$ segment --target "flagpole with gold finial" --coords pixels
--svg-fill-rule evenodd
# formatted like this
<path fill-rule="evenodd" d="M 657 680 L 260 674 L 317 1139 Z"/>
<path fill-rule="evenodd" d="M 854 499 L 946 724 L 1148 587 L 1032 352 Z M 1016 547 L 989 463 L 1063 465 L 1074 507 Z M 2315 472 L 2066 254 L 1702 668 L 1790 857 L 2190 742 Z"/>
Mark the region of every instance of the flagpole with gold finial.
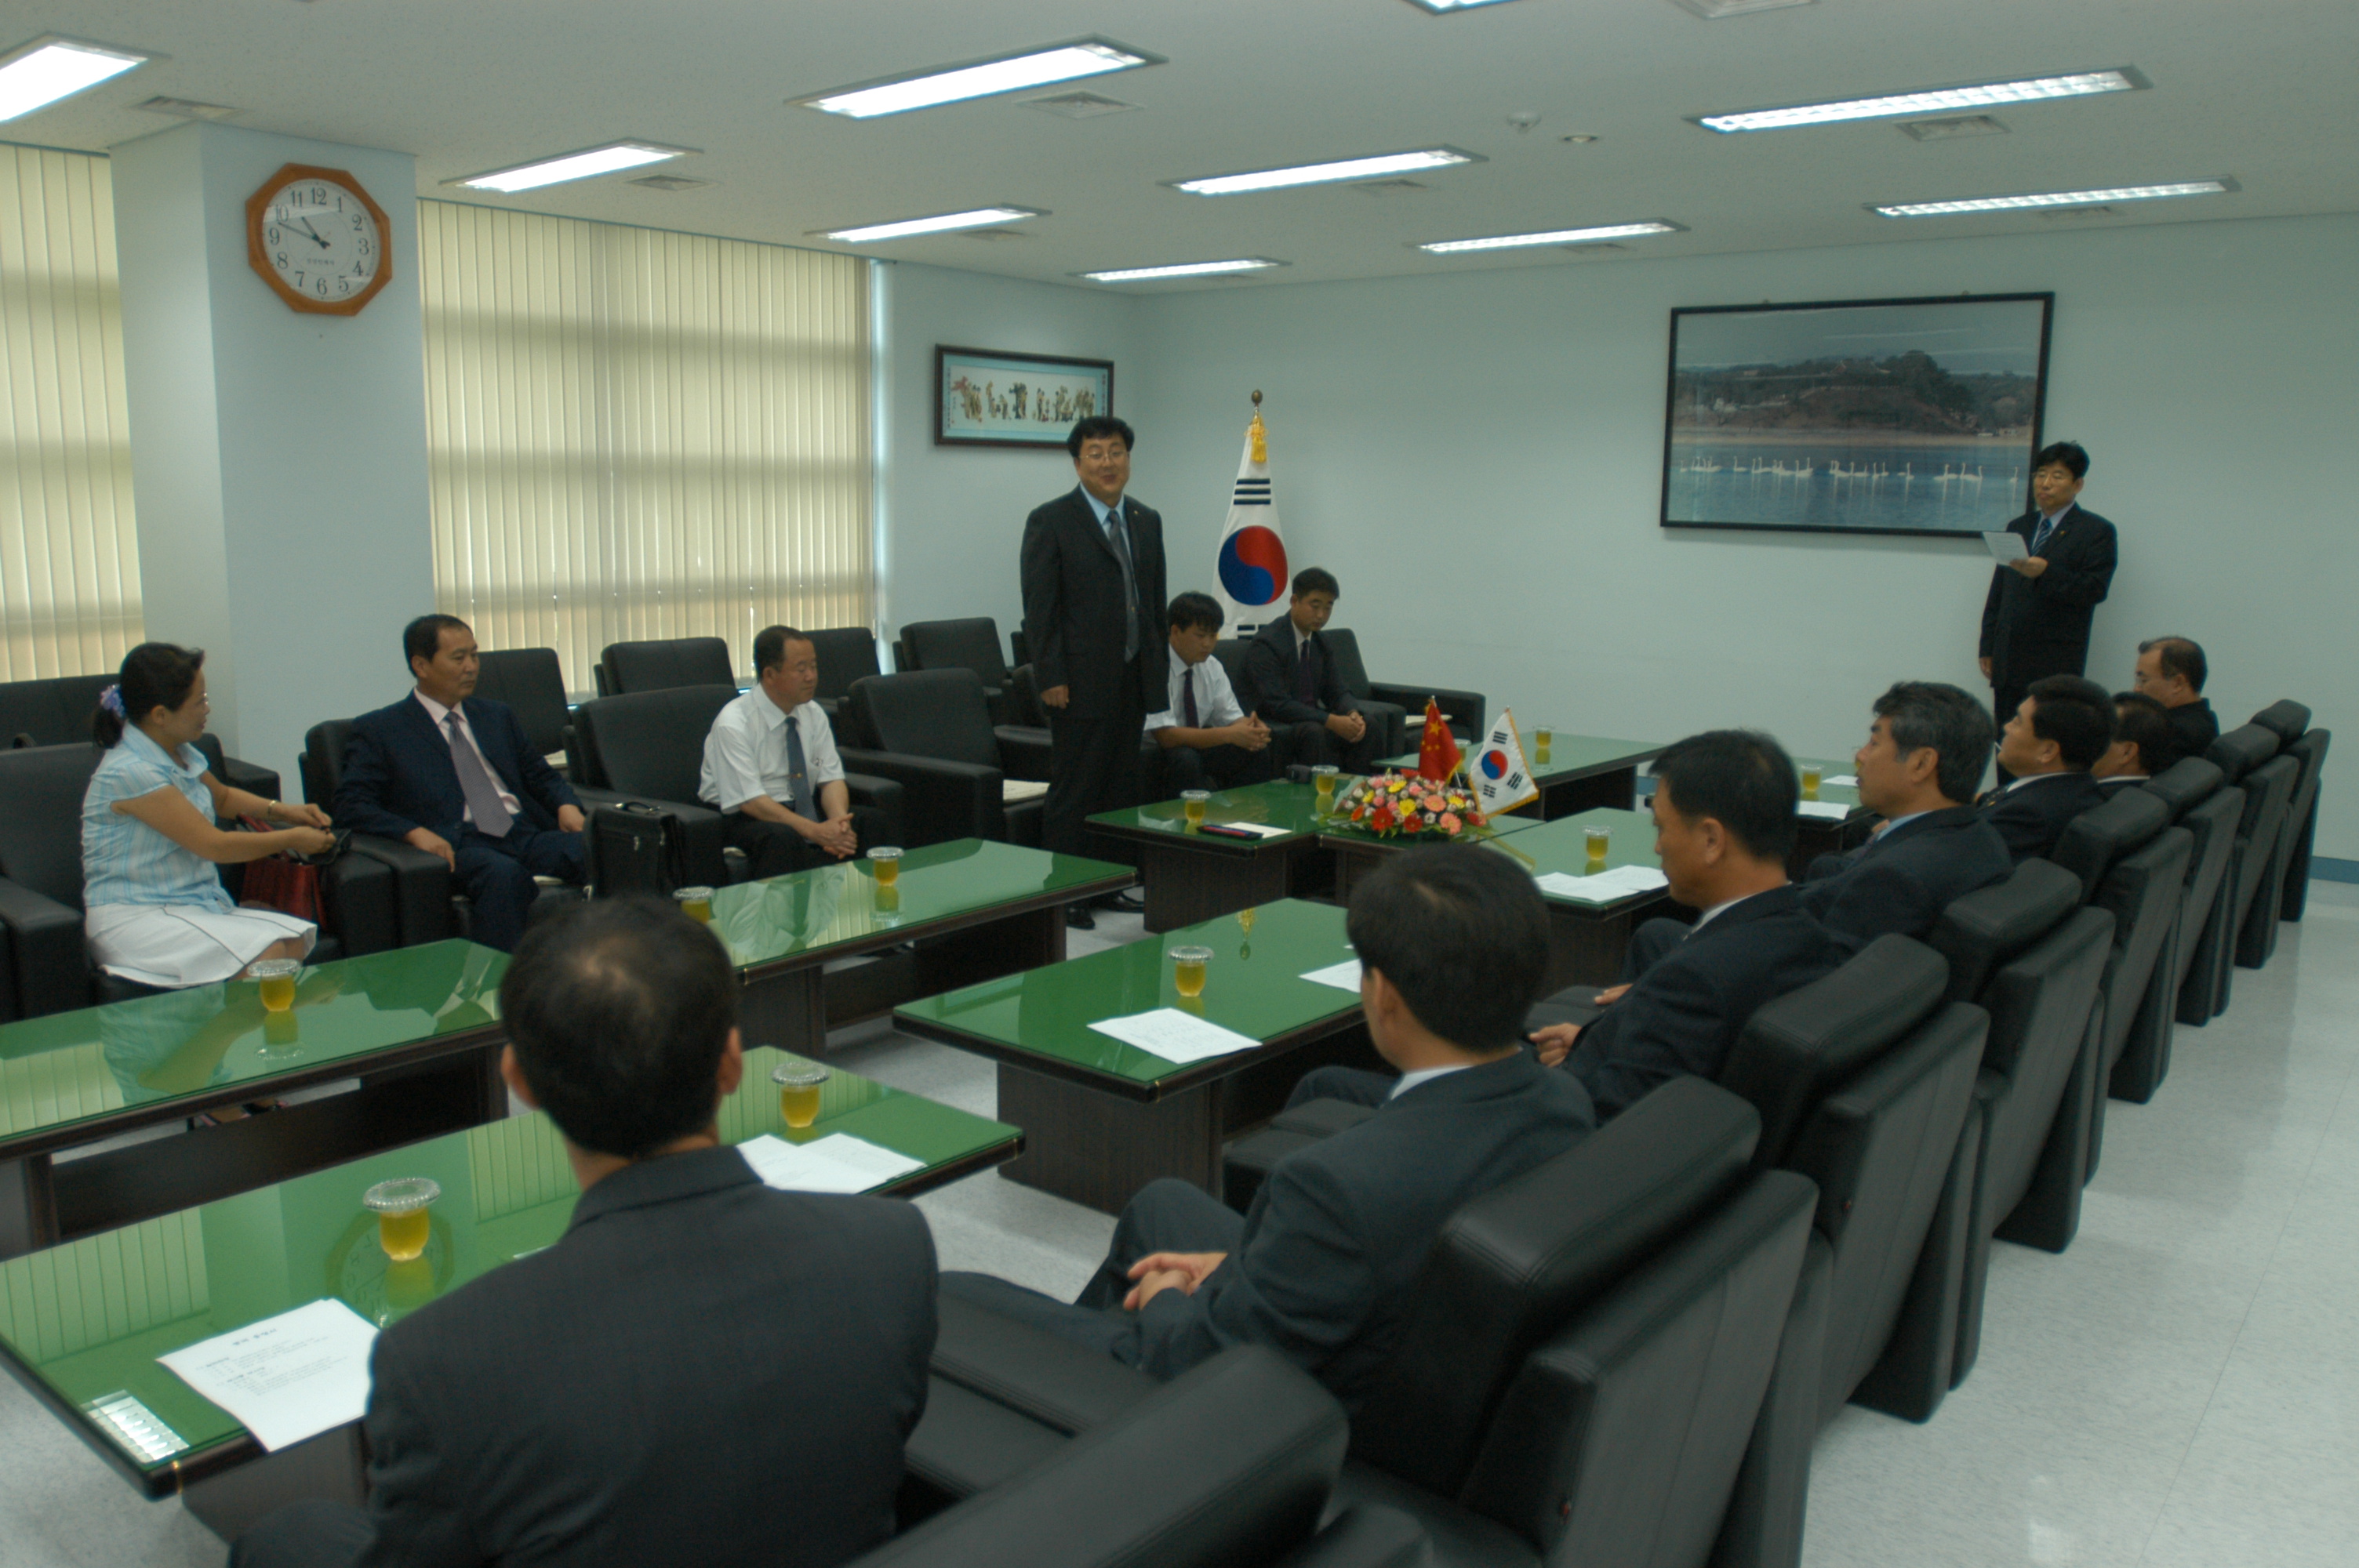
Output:
<path fill-rule="evenodd" d="M 1256 463 L 1267 463 L 1266 433 L 1260 414 L 1263 394 L 1258 388 L 1251 393 L 1254 412 L 1248 430 L 1251 451 L 1251 460 Z"/>

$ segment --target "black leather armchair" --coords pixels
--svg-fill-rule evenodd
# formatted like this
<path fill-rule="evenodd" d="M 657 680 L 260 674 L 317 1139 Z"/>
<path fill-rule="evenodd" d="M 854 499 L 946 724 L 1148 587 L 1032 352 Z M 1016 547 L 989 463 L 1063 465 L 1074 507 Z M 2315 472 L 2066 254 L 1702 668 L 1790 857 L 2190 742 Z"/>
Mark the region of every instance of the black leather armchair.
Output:
<path fill-rule="evenodd" d="M 843 700 L 855 680 L 880 673 L 875 632 L 866 627 L 816 630 L 805 633 L 812 643 L 819 670 L 819 679 L 815 698 L 834 724 L 838 745 L 862 743 L 860 738 L 845 732 Z"/>
<path fill-rule="evenodd" d="M 2134 1031 L 2158 1037 L 2161 1060 L 2157 1065 L 2156 1081 L 2167 1064 L 2171 1021 L 2201 1027 L 2215 1014 L 2223 939 L 2222 893 L 2234 859 L 2235 828 L 2243 815 L 2244 790 L 2224 784 L 2224 771 L 2205 758 L 2185 758 L 2142 787 L 2163 799 L 2175 825 L 2188 828 L 2192 838 L 2189 872 L 2181 900 L 2177 935 L 2169 953 L 2168 1011 L 2163 1017 L 2134 1024 Z"/>
<path fill-rule="evenodd" d="M 973 671 L 982 686 L 995 724 L 1022 722 L 1012 711 L 1007 692 L 1009 671 L 1003 655 L 995 620 L 988 616 L 908 623 L 904 626 L 898 644 L 903 651 L 902 671 L 963 668 Z"/>
<path fill-rule="evenodd" d="M 855 1568 L 1246 1568 L 1284 1563 L 1290 1568 L 1370 1568 L 1421 1563 L 1421 1531 L 1399 1515 L 1355 1509 L 1321 1530 L 1349 1434 L 1343 1411 L 1316 1382 L 1264 1347 L 1242 1345 L 1158 1387 L 1010 1480 L 951 1508 L 855 1562 Z"/>
<path fill-rule="evenodd" d="M 1410 733 L 1419 729 L 1427 698 L 1434 698 L 1448 718 L 1453 733 L 1462 742 L 1482 737 L 1485 733 L 1486 704 L 1483 694 L 1416 683 L 1374 682 L 1367 676 L 1354 634 L 1351 630 L 1329 628 L 1323 635 L 1335 651 L 1339 673 L 1348 691 L 1365 707 L 1397 708 L 1404 715 L 1404 731 L 1396 739 L 1394 755 L 1413 742 Z"/>
<path fill-rule="evenodd" d="M 516 714 L 532 749 L 545 757 L 563 753 L 568 764 L 559 770 L 570 773 L 573 761 L 571 711 L 561 665 L 555 651 L 547 647 L 482 652 L 479 656 L 479 676 L 475 696 L 506 704 Z"/>
<path fill-rule="evenodd" d="M 2277 916 L 2283 901 L 2282 865 L 2276 851 L 2301 767 L 2297 757 L 2280 752 L 2277 735 L 2263 725 L 2248 724 L 2217 737 L 2207 754 L 2245 794 L 2228 881 L 2223 891 L 2221 939 L 2223 951 L 2214 1011 L 2224 1011 L 2230 1000 L 2234 968 L 2261 968 L 2273 946 Z"/>
<path fill-rule="evenodd" d="M 80 828 L 82 801 L 103 751 L 88 741 L 0 752 L 0 795 L 9 806 L 0 816 L 0 929 L 5 929 L 9 974 L 0 985 L 0 1022 L 73 1010 L 136 990 L 101 976 L 90 959 L 83 930 L 84 886 Z M 382 866 L 348 855 L 327 869 L 322 880 L 323 918 L 315 961 L 375 951 L 395 945 L 392 879 Z M 242 867 L 223 867 L 223 880 L 234 894 Z"/>
<path fill-rule="evenodd" d="M 1975 1092 L 1980 1121 L 1952 1383 L 1963 1380 L 1977 1356 L 1990 1243 L 1995 1237 L 2051 1251 L 2063 1251 L 2077 1229 L 2096 1075 L 2098 989 L 2113 943 L 2114 918 L 2107 910 L 2082 907 L 2079 879 L 2047 860 L 2020 862 L 2006 881 L 1968 894 L 1948 906 L 1929 942 L 1950 960 L 1950 999 L 1976 1001 L 1992 1019 Z"/>
<path fill-rule="evenodd" d="M 737 686 L 736 673 L 726 641 L 716 636 L 616 643 L 604 648 L 595 672 L 598 695 L 615 696 L 679 687 L 712 685 Z"/>
<path fill-rule="evenodd" d="M 2301 768 L 2280 837 L 2282 895 L 2278 910 L 2283 920 L 2298 922 L 2303 918 L 2310 879 L 2322 771 L 2332 740 L 2330 730 L 2310 729 L 2287 745 L 2286 752 L 2295 757 Z"/>
<path fill-rule="evenodd" d="M 92 716 L 102 691 L 116 680 L 112 673 L 0 683 L 0 746 L 20 748 L 91 742 Z M 281 798 L 281 781 L 277 772 L 223 754 L 217 739 L 209 735 L 199 741 L 218 780 L 268 799 Z"/>
<path fill-rule="evenodd" d="M 968 837 L 1037 846 L 1040 843 L 1041 798 L 1006 804 L 1002 781 L 1047 777 L 1047 748 L 1018 730 L 994 728 L 979 679 L 969 670 L 958 668 L 872 676 L 855 682 L 846 703 L 857 728 L 875 748 L 840 749 L 846 767 L 893 781 L 904 789 L 902 820 L 905 845 L 914 848 Z"/>

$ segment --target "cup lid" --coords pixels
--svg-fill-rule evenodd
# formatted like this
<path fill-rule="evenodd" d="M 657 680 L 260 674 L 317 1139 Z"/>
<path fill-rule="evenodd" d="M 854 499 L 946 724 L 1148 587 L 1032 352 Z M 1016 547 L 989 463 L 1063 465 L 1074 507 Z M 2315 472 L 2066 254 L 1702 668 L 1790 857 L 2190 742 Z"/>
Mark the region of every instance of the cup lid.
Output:
<path fill-rule="evenodd" d="M 441 1190 L 438 1183 L 427 1177 L 393 1178 L 377 1184 L 364 1193 L 362 1201 L 364 1206 L 378 1213 L 405 1213 L 425 1207 L 440 1197 Z"/>
<path fill-rule="evenodd" d="M 773 1069 L 771 1076 L 774 1083 L 787 1087 L 805 1087 L 825 1082 L 832 1075 L 831 1069 L 822 1065 L 794 1058 Z"/>
<path fill-rule="evenodd" d="M 677 888 L 673 895 L 678 901 L 712 900 L 715 890 L 710 886 L 693 885 Z"/>

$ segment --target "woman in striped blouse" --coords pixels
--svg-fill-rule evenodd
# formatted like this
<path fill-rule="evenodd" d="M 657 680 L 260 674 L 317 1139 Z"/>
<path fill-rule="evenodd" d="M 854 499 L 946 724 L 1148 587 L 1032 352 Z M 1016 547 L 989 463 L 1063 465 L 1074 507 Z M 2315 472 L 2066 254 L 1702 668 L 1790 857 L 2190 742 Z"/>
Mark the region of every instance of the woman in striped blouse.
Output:
<path fill-rule="evenodd" d="M 255 860 L 279 852 L 317 853 L 331 847 L 330 818 L 317 807 L 268 801 L 215 780 L 193 742 L 203 733 L 210 710 L 201 651 L 150 642 L 130 650 L 93 718 L 93 739 L 106 750 L 86 792 L 82 820 L 87 935 L 94 958 L 110 974 L 158 988 L 184 988 L 232 979 L 261 957 L 304 957 L 317 940 L 313 924 L 273 910 L 236 906 L 214 866 Z M 216 815 L 257 816 L 286 827 L 264 833 L 228 832 L 216 826 Z"/>

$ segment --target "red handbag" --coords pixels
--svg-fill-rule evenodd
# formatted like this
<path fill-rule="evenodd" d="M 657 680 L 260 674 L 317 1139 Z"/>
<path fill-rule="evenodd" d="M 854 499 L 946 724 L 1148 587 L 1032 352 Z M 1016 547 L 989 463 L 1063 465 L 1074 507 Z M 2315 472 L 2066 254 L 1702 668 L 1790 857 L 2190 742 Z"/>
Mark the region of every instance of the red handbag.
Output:
<path fill-rule="evenodd" d="M 321 869 L 344 847 L 342 834 L 334 849 L 317 859 L 296 859 L 282 852 L 245 863 L 240 888 L 240 902 L 260 905 L 324 926 L 324 906 L 321 887 Z M 246 816 L 239 820 L 245 830 L 261 832 L 276 830 L 259 819 Z"/>

